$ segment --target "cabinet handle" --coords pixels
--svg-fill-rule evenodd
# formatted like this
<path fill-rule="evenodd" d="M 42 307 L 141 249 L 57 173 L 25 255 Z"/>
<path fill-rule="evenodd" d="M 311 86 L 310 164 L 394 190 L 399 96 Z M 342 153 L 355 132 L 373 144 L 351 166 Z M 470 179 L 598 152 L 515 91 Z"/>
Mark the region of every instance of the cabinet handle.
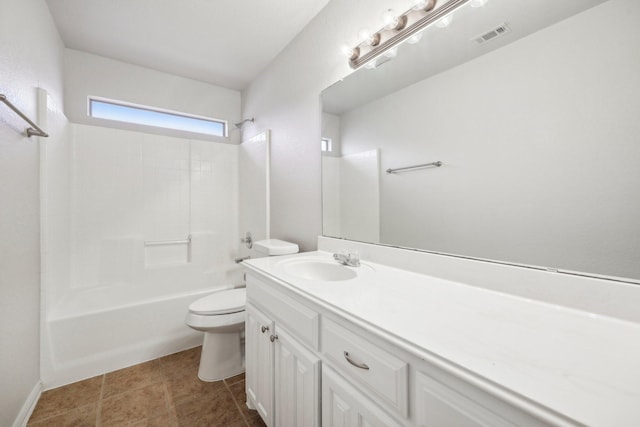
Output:
<path fill-rule="evenodd" d="M 344 351 L 344 356 L 347 361 L 352 365 L 361 369 L 368 370 L 370 369 L 369 366 L 364 363 L 359 363 L 355 361 L 352 359 L 347 351 Z"/>
<path fill-rule="evenodd" d="M 272 343 L 279 338 L 278 337 L 277 335 L 272 335 L 270 336 L 270 340 Z"/>
<path fill-rule="evenodd" d="M 261 332 L 264 333 L 267 331 L 269 331 L 269 327 L 267 326 L 261 326 Z"/>

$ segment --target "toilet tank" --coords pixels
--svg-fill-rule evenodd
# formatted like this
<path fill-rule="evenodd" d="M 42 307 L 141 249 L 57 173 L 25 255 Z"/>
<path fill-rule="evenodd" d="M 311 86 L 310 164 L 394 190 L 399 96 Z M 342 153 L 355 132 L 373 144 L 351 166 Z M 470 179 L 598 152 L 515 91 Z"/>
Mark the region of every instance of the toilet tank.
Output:
<path fill-rule="evenodd" d="M 261 240 L 254 242 L 253 249 L 255 249 L 257 257 L 261 257 L 281 255 L 285 255 L 294 254 L 298 252 L 299 248 L 297 244 L 277 239 L 268 239 L 264 240 Z"/>

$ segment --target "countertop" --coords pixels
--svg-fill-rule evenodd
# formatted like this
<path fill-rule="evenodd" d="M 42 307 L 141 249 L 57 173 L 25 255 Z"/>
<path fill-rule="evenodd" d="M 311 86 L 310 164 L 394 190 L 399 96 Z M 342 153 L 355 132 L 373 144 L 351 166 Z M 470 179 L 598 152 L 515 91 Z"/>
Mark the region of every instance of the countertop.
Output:
<path fill-rule="evenodd" d="M 382 332 L 403 342 L 418 355 L 434 355 L 582 424 L 596 426 L 640 426 L 640 324 L 541 302 L 364 261 L 362 267 L 344 267 L 357 270 L 358 278 L 336 282 L 308 280 L 286 274 L 286 261 L 307 259 L 334 262 L 330 253 L 318 251 L 288 256 L 253 259 L 243 263 L 249 269 L 263 274 L 296 292 L 333 309 L 336 313 L 359 319 L 374 332 Z"/>

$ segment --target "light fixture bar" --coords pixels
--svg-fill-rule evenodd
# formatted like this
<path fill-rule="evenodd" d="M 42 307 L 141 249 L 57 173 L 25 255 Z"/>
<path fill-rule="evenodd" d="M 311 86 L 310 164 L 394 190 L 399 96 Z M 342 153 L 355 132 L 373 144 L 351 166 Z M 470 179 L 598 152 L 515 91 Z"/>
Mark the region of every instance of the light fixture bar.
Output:
<path fill-rule="evenodd" d="M 400 30 L 383 28 L 376 33 L 380 35 L 380 41 L 375 47 L 365 43 L 361 43 L 353 49 L 354 54 L 349 59 L 350 66 L 354 69 L 358 68 L 411 37 L 430 25 L 464 5 L 471 0 L 449 0 L 443 5 L 426 12 L 419 10 L 410 9 L 399 17 L 400 20 L 406 20 L 407 25 Z"/>

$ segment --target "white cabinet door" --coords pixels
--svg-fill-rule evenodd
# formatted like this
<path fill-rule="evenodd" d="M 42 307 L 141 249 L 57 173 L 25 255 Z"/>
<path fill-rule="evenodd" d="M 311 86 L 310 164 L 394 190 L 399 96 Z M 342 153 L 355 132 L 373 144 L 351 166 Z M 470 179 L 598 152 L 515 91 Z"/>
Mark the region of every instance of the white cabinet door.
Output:
<path fill-rule="evenodd" d="M 320 359 L 305 348 L 298 342 L 276 325 L 277 339 L 275 343 L 275 384 L 276 390 L 275 405 L 276 427 L 320 427 Z"/>
<path fill-rule="evenodd" d="M 457 378 L 436 369 L 431 369 L 427 372 L 417 371 L 415 376 L 416 414 L 417 423 L 419 427 L 479 427 L 483 426 L 502 427 L 539 427 L 546 426 L 546 423 L 475 387 Z"/>
<path fill-rule="evenodd" d="M 329 367 L 323 364 L 322 373 L 322 427 L 393 427 L 403 425 L 395 420 L 378 406 L 364 396 L 343 378 Z"/>
<path fill-rule="evenodd" d="M 249 403 L 253 405 L 268 426 L 274 426 L 273 407 L 274 385 L 273 381 L 274 367 L 274 347 L 270 339 L 274 329 L 274 324 L 267 316 L 251 304 L 247 304 L 246 332 L 245 340 L 246 378 L 246 390 Z"/>

